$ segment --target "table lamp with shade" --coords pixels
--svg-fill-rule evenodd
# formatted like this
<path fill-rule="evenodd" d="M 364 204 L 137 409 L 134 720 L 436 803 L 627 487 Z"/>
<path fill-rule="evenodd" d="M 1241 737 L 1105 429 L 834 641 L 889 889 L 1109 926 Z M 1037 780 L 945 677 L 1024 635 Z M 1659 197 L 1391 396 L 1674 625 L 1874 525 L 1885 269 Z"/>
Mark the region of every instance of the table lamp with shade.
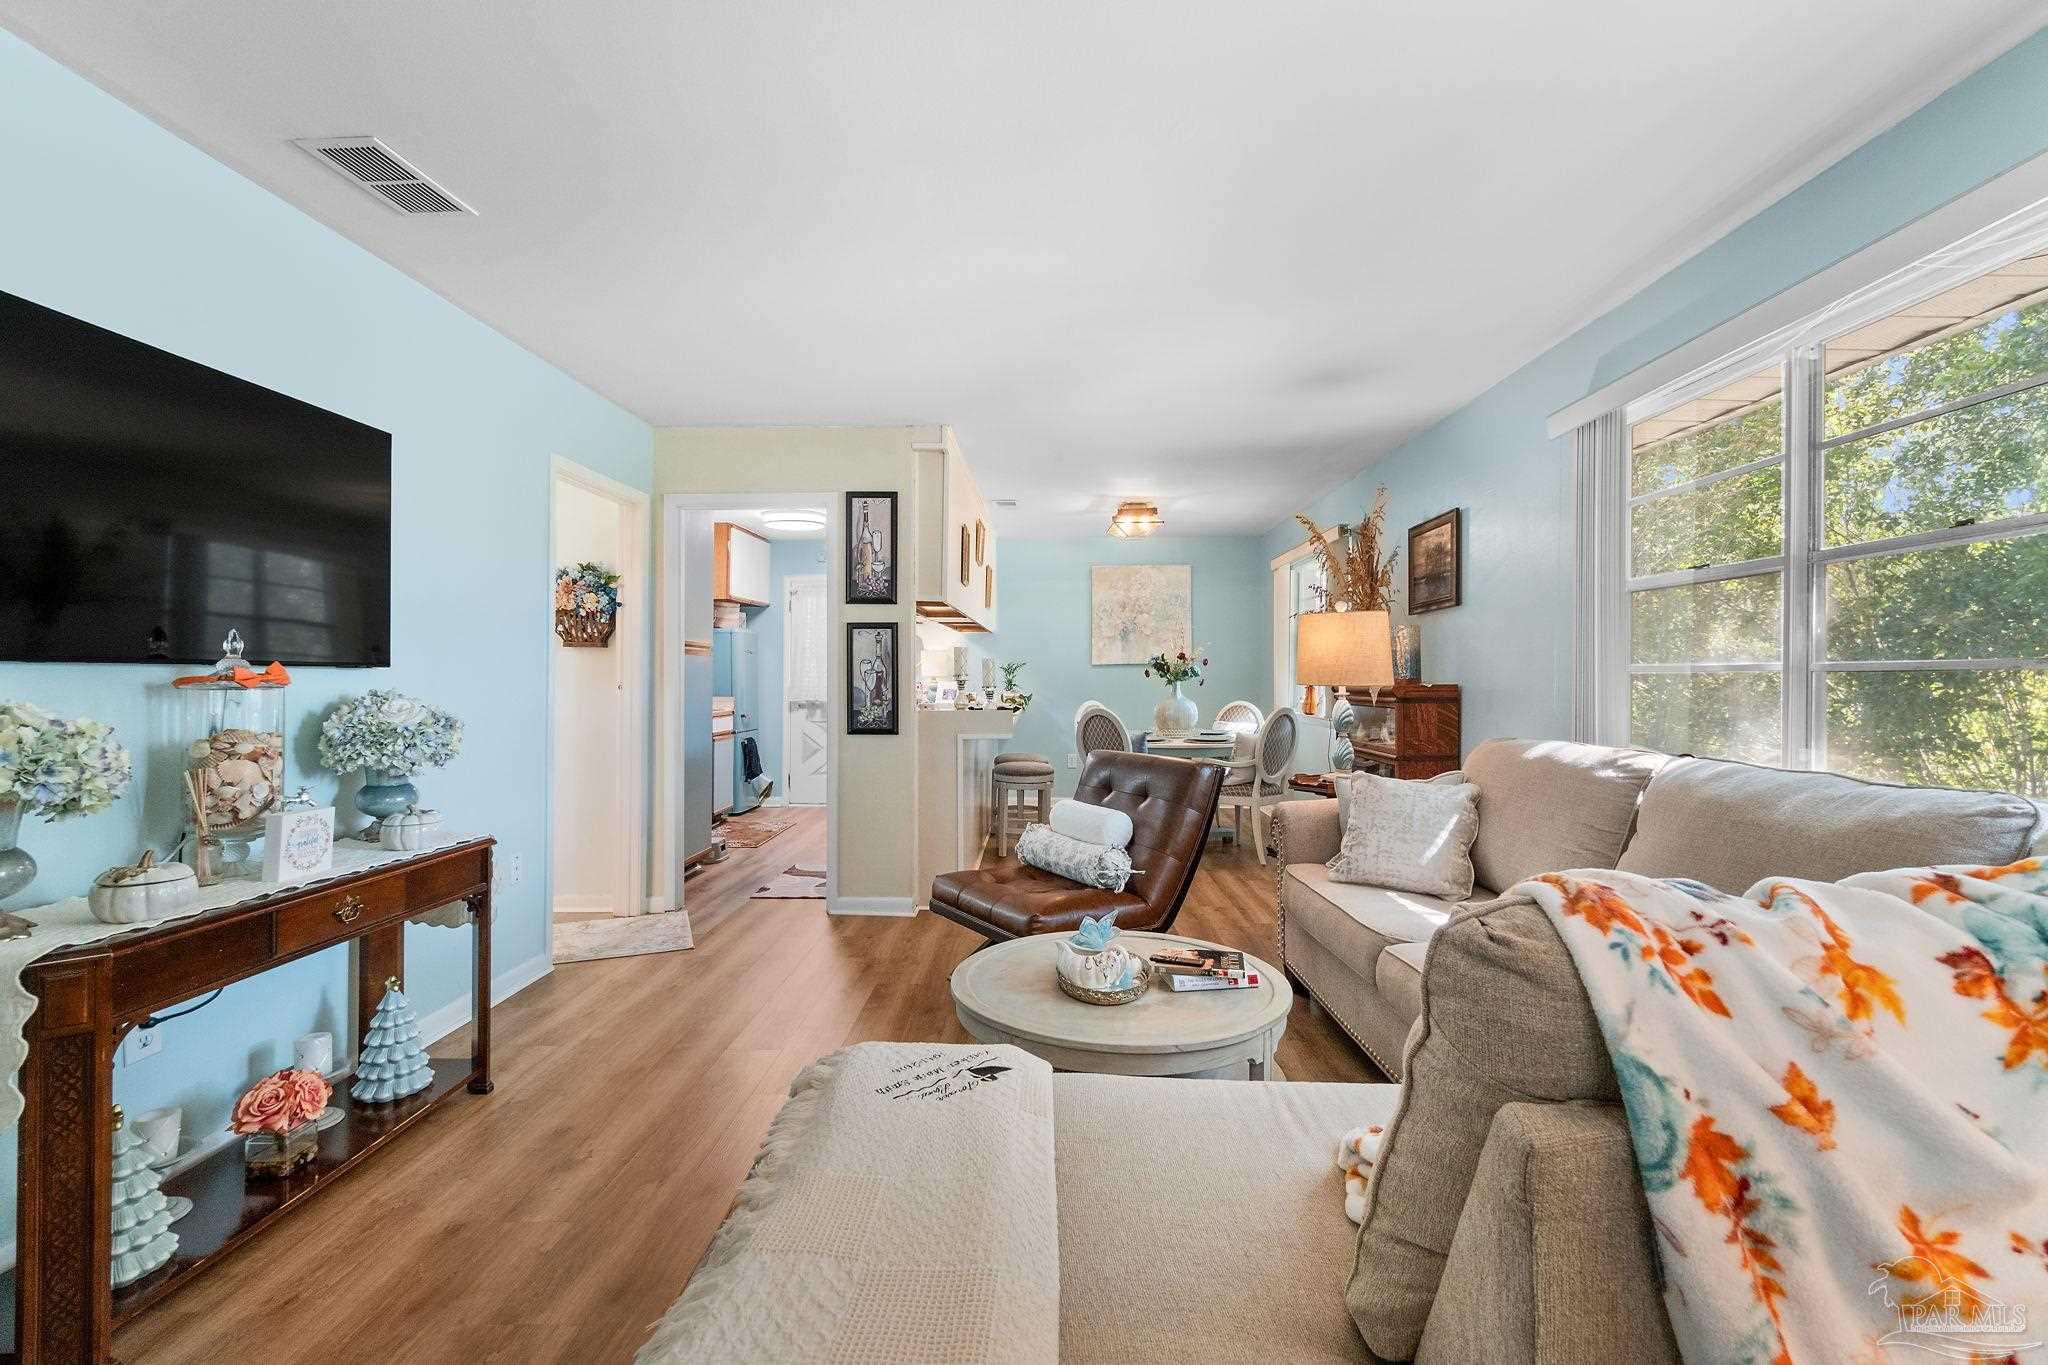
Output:
<path fill-rule="evenodd" d="M 1306 686 L 1329 686 L 1337 689 L 1341 700 L 1349 701 L 1348 690 L 1369 689 L 1376 705 L 1378 689 L 1394 685 L 1390 617 L 1387 611 L 1352 610 L 1304 613 L 1298 616 L 1295 681 Z"/>

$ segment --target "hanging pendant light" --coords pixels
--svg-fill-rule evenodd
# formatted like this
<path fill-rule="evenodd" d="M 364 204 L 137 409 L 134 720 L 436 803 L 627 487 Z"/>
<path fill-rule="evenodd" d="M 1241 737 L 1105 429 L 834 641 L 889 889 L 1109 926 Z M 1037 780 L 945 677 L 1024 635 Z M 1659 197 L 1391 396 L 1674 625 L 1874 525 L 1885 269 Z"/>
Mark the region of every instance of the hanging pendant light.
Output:
<path fill-rule="evenodd" d="M 1120 503 L 1109 524 L 1108 533 L 1117 538 L 1142 538 L 1152 535 L 1165 524 L 1156 504 L 1142 500 L 1126 500 Z"/>

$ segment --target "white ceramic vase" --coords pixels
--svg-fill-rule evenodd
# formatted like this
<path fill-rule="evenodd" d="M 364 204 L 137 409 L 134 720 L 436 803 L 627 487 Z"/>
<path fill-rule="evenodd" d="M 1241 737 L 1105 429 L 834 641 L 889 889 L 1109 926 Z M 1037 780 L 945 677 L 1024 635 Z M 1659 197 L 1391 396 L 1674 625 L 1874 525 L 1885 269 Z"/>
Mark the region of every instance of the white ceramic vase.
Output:
<path fill-rule="evenodd" d="M 1182 684 L 1174 683 L 1168 696 L 1155 707 L 1153 728 L 1155 733 L 1164 736 L 1176 736 L 1188 734 L 1196 729 L 1199 719 L 1199 712 L 1194 702 L 1183 695 Z"/>

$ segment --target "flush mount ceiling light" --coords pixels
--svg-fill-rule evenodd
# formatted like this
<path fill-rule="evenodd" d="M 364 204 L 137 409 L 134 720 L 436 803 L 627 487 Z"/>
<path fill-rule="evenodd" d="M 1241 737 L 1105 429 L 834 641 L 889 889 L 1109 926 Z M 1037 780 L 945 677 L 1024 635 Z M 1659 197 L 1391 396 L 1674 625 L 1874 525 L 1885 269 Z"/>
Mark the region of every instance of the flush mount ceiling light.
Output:
<path fill-rule="evenodd" d="M 1164 520 L 1154 503 L 1142 500 L 1126 500 L 1120 503 L 1109 524 L 1108 532 L 1111 536 L 1121 538 L 1141 538 L 1151 535 L 1163 526 Z"/>
<path fill-rule="evenodd" d="M 807 509 L 763 509 L 758 514 L 765 526 L 775 531 L 814 531 L 823 529 L 826 523 L 826 514 L 822 511 Z"/>

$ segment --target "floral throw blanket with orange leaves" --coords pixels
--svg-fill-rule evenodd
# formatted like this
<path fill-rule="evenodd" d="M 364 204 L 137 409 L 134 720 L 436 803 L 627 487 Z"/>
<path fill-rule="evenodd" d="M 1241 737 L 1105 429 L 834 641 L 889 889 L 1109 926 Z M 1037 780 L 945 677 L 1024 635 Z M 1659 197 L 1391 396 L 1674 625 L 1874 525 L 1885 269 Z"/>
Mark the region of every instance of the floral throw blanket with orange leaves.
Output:
<path fill-rule="evenodd" d="M 1516 887 L 1544 908 L 1568 946 L 1588 991 L 1620 1082 L 1665 1277 L 1665 1303 L 1688 1362 L 1810 1362 L 1917 1358 L 2048 1361 L 2048 1047 L 2048 872 L 2037 858 L 2006 867 L 1912 869 L 1857 876 L 1839 884 L 1767 879 L 1738 899 L 1697 883 L 1605 871 L 1552 874 Z"/>

